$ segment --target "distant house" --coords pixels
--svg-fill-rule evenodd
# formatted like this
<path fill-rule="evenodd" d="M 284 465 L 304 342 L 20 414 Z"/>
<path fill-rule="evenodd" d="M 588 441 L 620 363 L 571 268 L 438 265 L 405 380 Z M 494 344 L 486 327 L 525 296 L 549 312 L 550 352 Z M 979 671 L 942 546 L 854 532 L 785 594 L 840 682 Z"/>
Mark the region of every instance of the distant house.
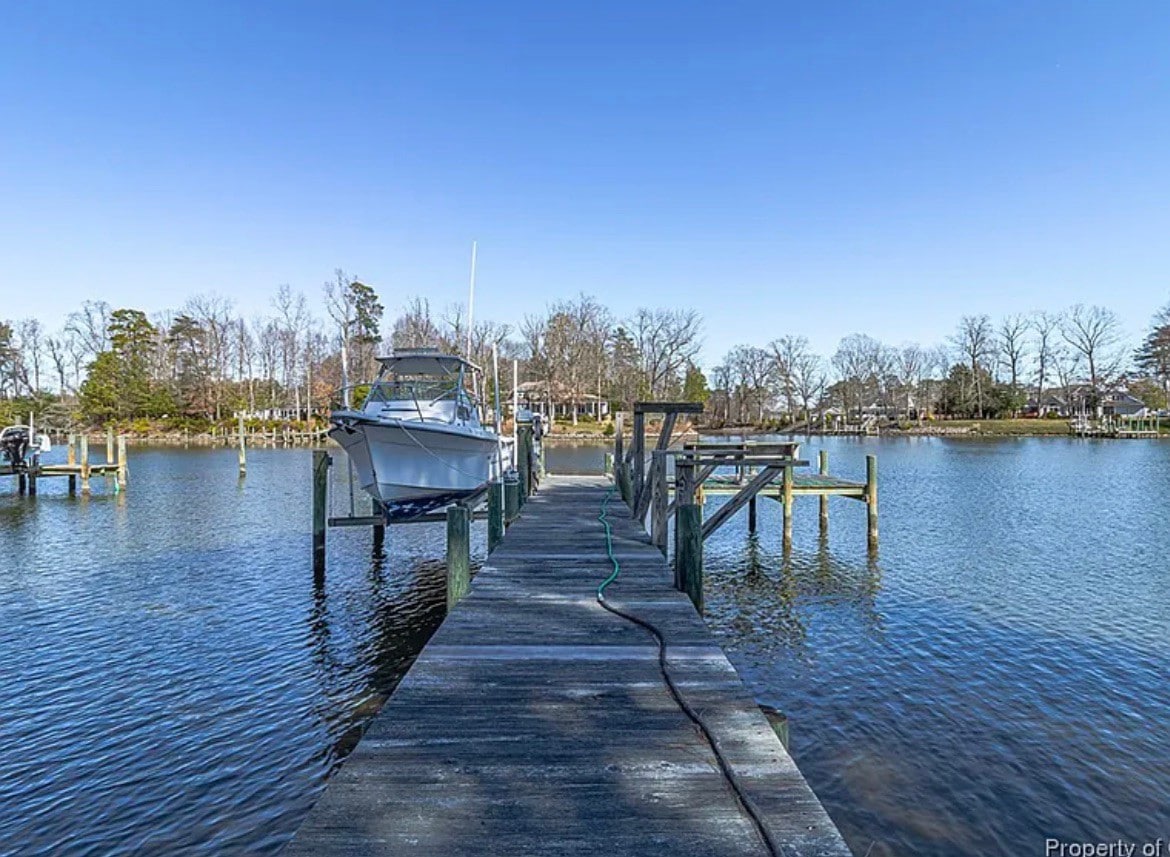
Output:
<path fill-rule="evenodd" d="M 1071 416 L 1071 412 L 1068 401 L 1064 397 L 1054 394 L 1046 394 L 1040 401 L 1034 397 L 1029 400 L 1024 410 L 1025 415 L 1043 418 L 1052 415 L 1063 417 Z"/>
<path fill-rule="evenodd" d="M 600 421 L 609 415 L 610 410 L 608 401 L 594 394 L 582 393 L 573 396 L 566 385 L 561 382 L 537 381 L 528 381 L 518 385 L 517 391 L 521 406 L 540 414 L 551 424 L 560 419 L 571 420 L 574 412 L 579 416 L 589 415 Z"/>
<path fill-rule="evenodd" d="M 1127 391 L 1118 390 L 1106 393 L 1101 397 L 1100 404 L 1102 415 L 1109 416 L 1142 417 L 1149 416 L 1151 412 L 1144 402 Z"/>

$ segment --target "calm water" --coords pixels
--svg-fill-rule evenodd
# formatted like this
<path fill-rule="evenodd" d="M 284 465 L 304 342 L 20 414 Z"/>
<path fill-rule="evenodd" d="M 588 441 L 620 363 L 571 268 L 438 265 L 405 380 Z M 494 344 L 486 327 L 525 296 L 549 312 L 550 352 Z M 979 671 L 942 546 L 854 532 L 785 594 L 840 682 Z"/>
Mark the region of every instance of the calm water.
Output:
<path fill-rule="evenodd" d="M 781 555 L 779 505 L 762 502 L 757 538 L 737 519 L 708 542 L 708 621 L 758 697 L 788 712 L 798 763 L 859 855 L 1042 854 L 1045 837 L 1097 841 L 1170 836 L 1170 495 L 1170 444 L 1044 440 L 973 441 L 926 439 L 828 440 L 834 472 L 860 477 L 865 452 L 878 453 L 881 472 L 881 550 L 867 557 L 863 504 L 834 499 L 830 543 L 817 539 L 815 499 L 798 499 L 794 552 Z M 365 530 L 332 531 L 327 585 L 315 589 L 309 562 L 309 458 L 305 451 L 252 450 L 246 482 L 237 482 L 233 451 L 133 451 L 130 492 L 113 498 L 98 479 L 91 499 L 66 498 L 64 480 L 46 480 L 36 502 L 0 491 L 0 853 L 274 853 L 290 836 L 338 762 L 439 620 L 442 600 L 441 525 L 394 527 L 378 557 Z M 600 469 L 604 449 L 584 445 L 551 450 L 551 470 Z M 338 514 L 348 507 L 340 471 L 334 500 Z M 474 550 L 483 555 L 483 525 L 475 526 Z"/>

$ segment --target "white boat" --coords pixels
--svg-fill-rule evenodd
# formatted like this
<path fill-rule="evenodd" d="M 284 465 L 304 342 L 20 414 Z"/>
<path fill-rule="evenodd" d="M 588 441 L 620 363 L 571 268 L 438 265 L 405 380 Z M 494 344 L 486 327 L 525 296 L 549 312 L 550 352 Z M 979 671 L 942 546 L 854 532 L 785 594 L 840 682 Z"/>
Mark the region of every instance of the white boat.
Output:
<path fill-rule="evenodd" d="M 480 404 L 467 388 L 477 374 L 482 375 L 478 367 L 463 358 L 430 349 L 400 350 L 378 360 L 382 367 L 360 408 L 332 411 L 330 436 L 350 455 L 359 485 L 379 503 L 388 520 L 406 520 L 446 506 L 476 493 L 500 471 L 501 462 L 507 459 L 498 434 L 481 423 Z"/>

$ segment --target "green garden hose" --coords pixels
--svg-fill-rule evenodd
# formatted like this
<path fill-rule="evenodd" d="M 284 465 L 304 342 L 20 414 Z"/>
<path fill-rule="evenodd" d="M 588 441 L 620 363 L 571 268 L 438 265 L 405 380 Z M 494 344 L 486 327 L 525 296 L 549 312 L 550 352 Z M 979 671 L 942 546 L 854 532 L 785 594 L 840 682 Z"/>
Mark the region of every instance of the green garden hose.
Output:
<path fill-rule="evenodd" d="M 611 485 L 602 502 L 598 519 L 604 525 L 607 556 L 613 567 L 611 573 L 597 587 L 596 598 L 602 608 L 644 629 L 654 637 L 658 647 L 658 665 L 665 684 L 676 704 L 701 732 L 716 758 L 720 769 L 733 791 L 739 804 L 751 820 L 771 857 L 781 857 L 783 851 L 773 839 L 758 810 L 726 760 L 716 739 L 698 714 L 685 700 L 669 673 L 666 641 L 660 630 L 649 621 L 619 609 L 606 600 L 605 590 L 620 577 L 621 567 L 614 553 L 612 528 L 608 518 L 608 505 L 614 494 L 615 486 Z"/>

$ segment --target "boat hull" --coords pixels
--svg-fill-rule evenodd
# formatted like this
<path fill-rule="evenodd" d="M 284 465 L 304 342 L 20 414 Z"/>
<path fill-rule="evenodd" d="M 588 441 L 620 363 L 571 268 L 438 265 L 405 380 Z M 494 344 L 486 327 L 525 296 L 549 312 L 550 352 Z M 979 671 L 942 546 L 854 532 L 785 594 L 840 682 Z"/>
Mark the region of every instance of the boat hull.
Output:
<path fill-rule="evenodd" d="M 381 507 L 388 520 L 407 520 L 456 502 L 480 490 L 496 473 L 497 439 L 491 432 L 462 430 L 458 427 L 436 426 L 406 421 L 384 421 L 340 418 L 329 433 L 345 450 L 352 462 L 358 483 Z"/>

